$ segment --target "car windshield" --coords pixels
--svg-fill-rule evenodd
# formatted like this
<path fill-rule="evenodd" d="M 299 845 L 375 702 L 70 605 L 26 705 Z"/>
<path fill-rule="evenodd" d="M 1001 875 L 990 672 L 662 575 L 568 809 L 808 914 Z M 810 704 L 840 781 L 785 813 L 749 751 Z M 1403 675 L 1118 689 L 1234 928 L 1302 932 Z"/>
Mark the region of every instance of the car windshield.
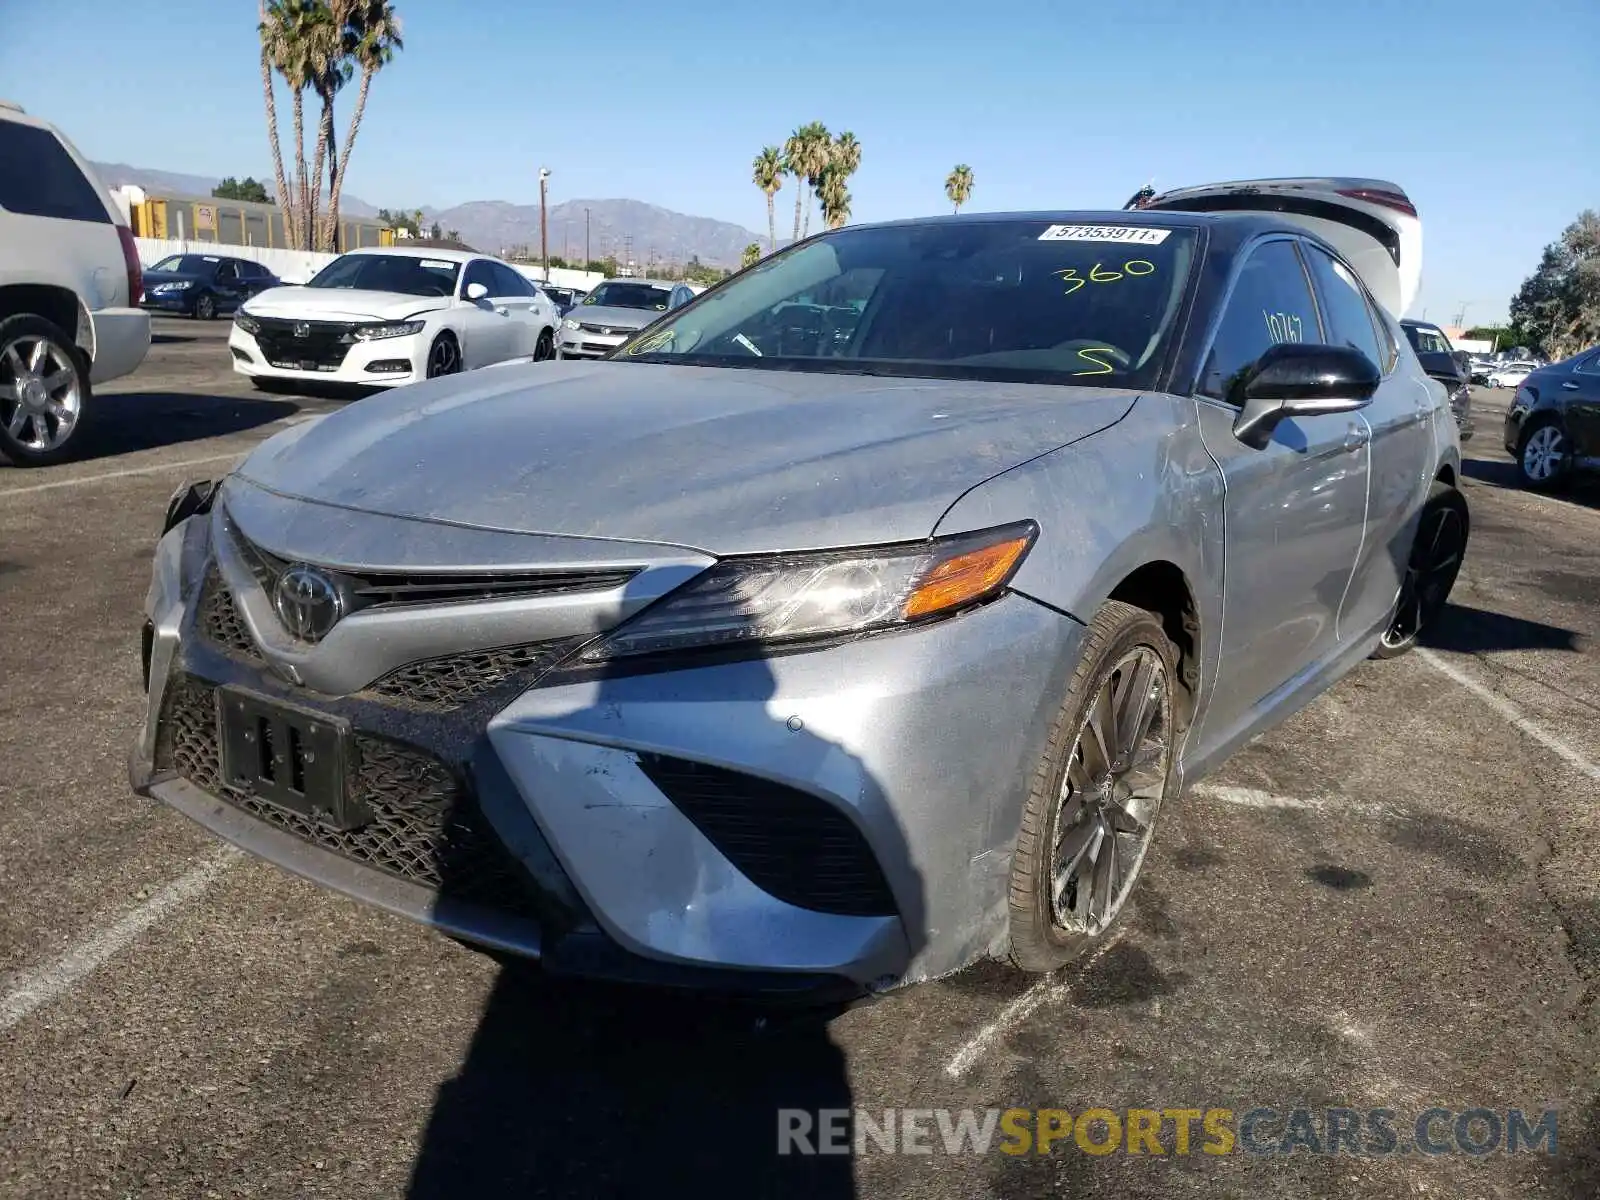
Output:
<path fill-rule="evenodd" d="M 584 306 L 604 306 L 646 310 L 665 311 L 671 294 L 670 288 L 644 283 L 618 282 L 606 282 L 597 286 L 582 302 Z"/>
<path fill-rule="evenodd" d="M 448 297 L 454 294 L 460 264 L 449 260 L 400 255 L 368 254 L 349 254 L 336 259 L 315 276 L 306 286 L 316 288 L 356 289 L 429 297 Z"/>
<path fill-rule="evenodd" d="M 173 255 L 162 260 L 149 270 L 157 272 L 167 272 L 206 275 L 214 271 L 219 261 L 217 257 L 197 255 Z"/>
<path fill-rule="evenodd" d="M 1120 387 L 1146 387 L 1159 371 L 1185 292 L 1197 237 L 1192 227 L 1065 225 L 1038 218 L 913 224 L 841 231 L 788 250 L 704 295 L 675 317 L 626 345 L 614 356 L 632 361 Z"/>

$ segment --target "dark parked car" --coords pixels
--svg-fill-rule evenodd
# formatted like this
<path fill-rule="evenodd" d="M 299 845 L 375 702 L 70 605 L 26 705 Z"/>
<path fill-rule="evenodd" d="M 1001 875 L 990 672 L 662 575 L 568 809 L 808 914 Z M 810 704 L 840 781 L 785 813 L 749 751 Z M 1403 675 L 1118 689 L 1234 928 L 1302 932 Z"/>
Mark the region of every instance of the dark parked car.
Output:
<path fill-rule="evenodd" d="M 221 313 L 234 311 L 246 300 L 266 290 L 283 285 L 282 281 L 263 265 L 252 260 L 210 254 L 182 254 L 166 257 L 143 273 L 143 307 L 151 310 L 185 315 L 208 320 Z"/>
<path fill-rule="evenodd" d="M 1444 386 L 1448 394 L 1461 441 L 1469 441 L 1475 428 L 1471 413 L 1471 378 L 1468 355 L 1453 349 L 1446 335 L 1435 325 L 1419 320 L 1407 319 L 1399 322 L 1426 373 Z"/>
<path fill-rule="evenodd" d="M 586 294 L 575 289 L 546 284 L 535 281 L 535 285 L 555 304 L 558 311 L 558 315 L 565 316 Z"/>
<path fill-rule="evenodd" d="M 1507 451 L 1515 456 L 1522 481 L 1528 487 L 1544 490 L 1560 486 L 1577 470 L 1600 470 L 1600 347 L 1594 347 L 1529 373 L 1518 387 L 1505 419 L 1504 444 Z"/>

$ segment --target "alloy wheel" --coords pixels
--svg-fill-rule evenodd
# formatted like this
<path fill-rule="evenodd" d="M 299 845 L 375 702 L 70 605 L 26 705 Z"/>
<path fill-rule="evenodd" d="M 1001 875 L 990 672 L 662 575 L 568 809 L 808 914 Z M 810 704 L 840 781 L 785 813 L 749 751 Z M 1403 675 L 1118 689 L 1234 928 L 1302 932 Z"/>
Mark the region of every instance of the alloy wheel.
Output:
<path fill-rule="evenodd" d="M 1131 890 L 1152 837 L 1155 819 L 1166 791 L 1170 765 L 1171 713 L 1169 680 L 1162 660 L 1152 648 L 1138 645 L 1122 657 L 1101 686 L 1078 733 L 1061 786 L 1054 825 L 1050 909 L 1054 923 L 1069 934 L 1099 934 L 1113 921 Z"/>
<path fill-rule="evenodd" d="M 1396 649 L 1411 641 L 1442 612 L 1463 561 L 1467 532 L 1459 511 L 1443 506 L 1425 510 L 1411 558 L 1404 575 L 1393 621 L 1381 638 L 1385 648 Z"/>
<path fill-rule="evenodd" d="M 1564 467 L 1567 454 L 1566 442 L 1561 430 L 1553 425 L 1546 425 L 1534 431 L 1529 437 L 1522 452 L 1522 469 L 1529 479 L 1536 482 L 1547 482 L 1556 477 Z"/>
<path fill-rule="evenodd" d="M 440 337 L 430 349 L 427 365 L 427 378 L 433 378 L 457 373 L 461 368 L 461 361 L 459 349 L 455 342 L 447 337 Z"/>
<path fill-rule="evenodd" d="M 196 318 L 205 321 L 211 321 L 215 316 L 215 300 L 209 295 L 202 295 L 196 300 L 195 313 Z"/>
<path fill-rule="evenodd" d="M 77 369 L 68 351 L 47 337 L 25 334 L 0 349 L 0 421 L 12 439 L 31 451 L 51 451 L 63 445 L 71 436 L 82 412 L 82 392 Z"/>

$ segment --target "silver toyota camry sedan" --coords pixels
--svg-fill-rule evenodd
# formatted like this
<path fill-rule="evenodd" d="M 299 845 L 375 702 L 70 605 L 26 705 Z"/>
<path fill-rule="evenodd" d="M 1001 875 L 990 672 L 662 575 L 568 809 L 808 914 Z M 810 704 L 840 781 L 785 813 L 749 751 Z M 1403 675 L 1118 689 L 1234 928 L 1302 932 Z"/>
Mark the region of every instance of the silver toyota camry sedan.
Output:
<path fill-rule="evenodd" d="M 1130 211 L 945 217 L 829 231 L 775 255 L 659 318 L 603 361 L 515 365 L 401 388 L 277 434 L 220 479 L 179 489 L 157 549 L 142 638 L 149 711 L 131 756 L 132 786 L 279 866 L 472 943 L 543 960 L 550 971 L 796 998 L 868 993 L 948 973 L 987 955 L 1047 972 L 1103 940 L 1125 907 L 1166 806 L 1237 747 L 1281 721 L 1367 657 L 1401 654 L 1446 601 L 1468 539 L 1456 430 L 1444 390 L 1425 375 L 1396 320 L 1416 286 L 1416 215 L 1400 189 L 1380 181 L 1309 180 L 1173 193 Z"/>

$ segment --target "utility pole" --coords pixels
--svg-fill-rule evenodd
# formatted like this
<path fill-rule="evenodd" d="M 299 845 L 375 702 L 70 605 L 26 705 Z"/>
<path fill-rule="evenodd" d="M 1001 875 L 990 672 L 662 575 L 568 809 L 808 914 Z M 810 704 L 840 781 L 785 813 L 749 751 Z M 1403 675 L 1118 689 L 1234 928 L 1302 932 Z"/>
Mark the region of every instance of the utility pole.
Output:
<path fill-rule="evenodd" d="M 584 268 L 586 272 L 589 268 L 588 264 L 592 261 L 590 243 L 590 211 L 588 207 L 585 207 L 585 257 Z"/>
<path fill-rule="evenodd" d="M 540 195 L 541 255 L 543 272 L 545 281 L 549 281 L 549 264 L 547 230 L 546 201 L 547 193 L 547 181 L 551 173 L 547 168 L 541 168 L 539 173 Z"/>

